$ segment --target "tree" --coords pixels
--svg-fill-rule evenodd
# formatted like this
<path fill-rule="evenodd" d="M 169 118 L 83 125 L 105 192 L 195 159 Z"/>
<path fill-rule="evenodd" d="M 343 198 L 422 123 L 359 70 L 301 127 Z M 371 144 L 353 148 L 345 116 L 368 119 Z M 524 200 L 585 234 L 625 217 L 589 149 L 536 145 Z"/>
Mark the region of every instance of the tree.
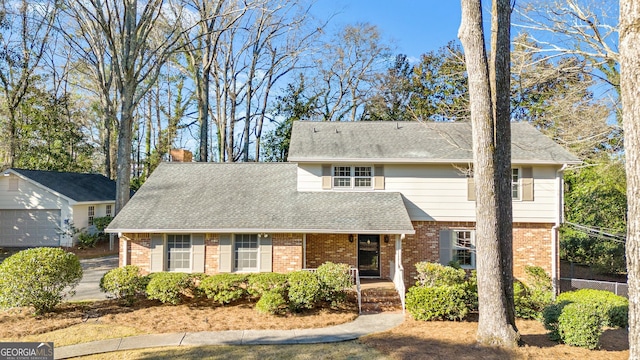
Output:
<path fill-rule="evenodd" d="M 622 120 L 625 136 L 625 165 L 627 177 L 627 189 L 628 213 L 626 247 L 628 283 L 629 289 L 629 359 L 640 359 L 640 119 L 640 98 L 637 93 L 640 86 L 640 50 L 637 46 L 640 42 L 640 4 L 633 0 L 620 0 L 620 23 L 619 27 L 620 43 L 620 91 L 622 103 Z"/>
<path fill-rule="evenodd" d="M 375 77 L 375 84 L 371 98 L 366 103 L 364 111 L 363 119 L 368 120 L 389 120 L 393 121 L 414 119 L 410 114 L 409 101 L 412 94 L 411 89 L 411 76 L 413 69 L 408 60 L 406 55 L 400 54 L 396 56 L 392 66 L 388 68 L 386 72 L 379 74 Z"/>
<path fill-rule="evenodd" d="M 469 80 L 470 108 L 473 143 L 473 164 L 476 198 L 476 238 L 479 316 L 477 337 L 478 343 L 512 347 L 517 346 L 519 336 L 516 326 L 513 293 L 512 232 L 512 206 L 510 176 L 511 167 L 510 102 L 510 0 L 493 0 L 492 12 L 491 59 L 487 60 L 484 37 L 481 0 L 462 0 L 462 20 L 458 34 L 464 48 Z"/>

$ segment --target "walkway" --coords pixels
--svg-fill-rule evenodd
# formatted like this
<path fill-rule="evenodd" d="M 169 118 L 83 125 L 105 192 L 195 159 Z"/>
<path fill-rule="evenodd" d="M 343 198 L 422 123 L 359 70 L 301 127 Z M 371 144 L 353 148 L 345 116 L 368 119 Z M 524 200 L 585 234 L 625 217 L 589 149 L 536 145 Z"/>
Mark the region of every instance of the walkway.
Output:
<path fill-rule="evenodd" d="M 169 346 L 236 345 L 268 345 L 328 343 L 352 340 L 368 334 L 385 331 L 401 324 L 404 319 L 404 315 L 400 313 L 381 313 L 379 314 L 361 315 L 352 322 L 324 328 L 285 330 L 237 330 L 214 332 L 177 333 L 144 335 L 98 341 L 56 348 L 54 350 L 55 359 L 62 359 L 116 351 Z"/>
<path fill-rule="evenodd" d="M 83 277 L 79 284 L 75 289 L 75 295 L 65 300 L 67 301 L 96 300 L 103 300 L 107 298 L 106 294 L 100 291 L 99 286 L 100 280 L 106 272 L 118 266 L 118 255 L 112 255 L 98 258 L 80 260 L 83 271 Z"/>

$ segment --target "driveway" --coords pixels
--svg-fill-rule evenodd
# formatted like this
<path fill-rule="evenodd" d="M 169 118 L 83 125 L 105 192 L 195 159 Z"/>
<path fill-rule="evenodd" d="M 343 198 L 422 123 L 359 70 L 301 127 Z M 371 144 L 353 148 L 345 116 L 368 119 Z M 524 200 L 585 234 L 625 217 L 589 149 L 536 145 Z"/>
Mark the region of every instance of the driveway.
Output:
<path fill-rule="evenodd" d="M 97 300 L 106 299 L 106 294 L 100 291 L 99 286 L 100 280 L 106 272 L 118 266 L 118 256 L 116 255 L 109 256 L 91 259 L 84 259 L 80 261 L 83 271 L 83 277 L 76 289 L 76 294 L 72 297 L 65 300 L 69 301 L 90 300 Z"/>

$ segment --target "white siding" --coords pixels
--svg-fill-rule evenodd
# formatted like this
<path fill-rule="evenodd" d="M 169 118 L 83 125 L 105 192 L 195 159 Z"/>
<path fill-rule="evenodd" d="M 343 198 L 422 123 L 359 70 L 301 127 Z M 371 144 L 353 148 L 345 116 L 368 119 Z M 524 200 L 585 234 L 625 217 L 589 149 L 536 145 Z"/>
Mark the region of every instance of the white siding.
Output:
<path fill-rule="evenodd" d="M 475 221 L 475 201 L 467 201 L 467 180 L 465 174 L 451 165 L 403 164 L 386 164 L 385 169 L 385 191 L 402 193 L 405 198 L 405 203 L 411 219 L 415 221 Z M 513 201 L 514 222 L 555 222 L 557 205 L 556 180 L 556 167 L 550 166 L 533 166 L 534 186 L 534 201 Z M 321 180 L 321 164 L 299 164 L 298 171 L 298 191 L 322 191 Z"/>
<path fill-rule="evenodd" d="M 75 227 L 79 229 L 85 228 L 89 226 L 88 221 L 88 212 L 89 206 L 94 206 L 94 218 L 102 217 L 106 217 L 106 208 L 107 204 L 106 203 L 102 204 L 91 204 L 89 205 L 85 204 L 73 205 L 73 222 Z M 112 205 L 112 213 L 115 208 L 114 203 L 108 203 Z"/>

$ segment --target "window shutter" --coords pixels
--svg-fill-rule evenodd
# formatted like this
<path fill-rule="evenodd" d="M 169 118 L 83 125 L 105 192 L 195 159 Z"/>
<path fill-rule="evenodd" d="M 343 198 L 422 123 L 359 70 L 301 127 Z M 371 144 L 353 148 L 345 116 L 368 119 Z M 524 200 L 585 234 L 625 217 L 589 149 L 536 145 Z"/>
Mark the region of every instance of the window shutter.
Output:
<path fill-rule="evenodd" d="M 231 235 L 229 234 L 220 234 L 219 241 L 219 249 L 218 253 L 219 257 L 219 272 L 231 272 L 233 268 L 233 257 Z"/>
<path fill-rule="evenodd" d="M 472 177 L 468 177 L 467 180 L 467 200 L 470 201 L 474 201 L 476 200 L 475 189 L 475 185 L 474 178 Z"/>
<path fill-rule="evenodd" d="M 439 234 L 439 246 L 440 264 L 447 265 L 452 259 L 452 241 L 453 231 L 449 230 L 441 230 Z"/>
<path fill-rule="evenodd" d="M 382 165 L 378 165 L 374 166 L 374 190 L 384 190 L 385 186 L 384 170 L 384 166 Z"/>
<path fill-rule="evenodd" d="M 272 237 L 267 237 L 269 238 L 264 238 L 260 239 L 260 272 L 272 272 Z"/>
<path fill-rule="evenodd" d="M 323 190 L 327 190 L 332 188 L 331 183 L 331 165 L 322 165 L 322 188 Z"/>
<path fill-rule="evenodd" d="M 201 273 L 205 273 L 205 255 L 204 234 L 192 234 L 192 255 L 193 259 L 192 264 L 192 272 Z"/>
<path fill-rule="evenodd" d="M 164 237 L 160 234 L 151 234 L 150 265 L 150 272 L 160 272 L 164 271 L 165 257 Z"/>
<path fill-rule="evenodd" d="M 532 167 L 522 167 L 522 176 L 521 180 L 522 190 L 522 201 L 534 201 L 534 185 L 533 180 Z"/>

